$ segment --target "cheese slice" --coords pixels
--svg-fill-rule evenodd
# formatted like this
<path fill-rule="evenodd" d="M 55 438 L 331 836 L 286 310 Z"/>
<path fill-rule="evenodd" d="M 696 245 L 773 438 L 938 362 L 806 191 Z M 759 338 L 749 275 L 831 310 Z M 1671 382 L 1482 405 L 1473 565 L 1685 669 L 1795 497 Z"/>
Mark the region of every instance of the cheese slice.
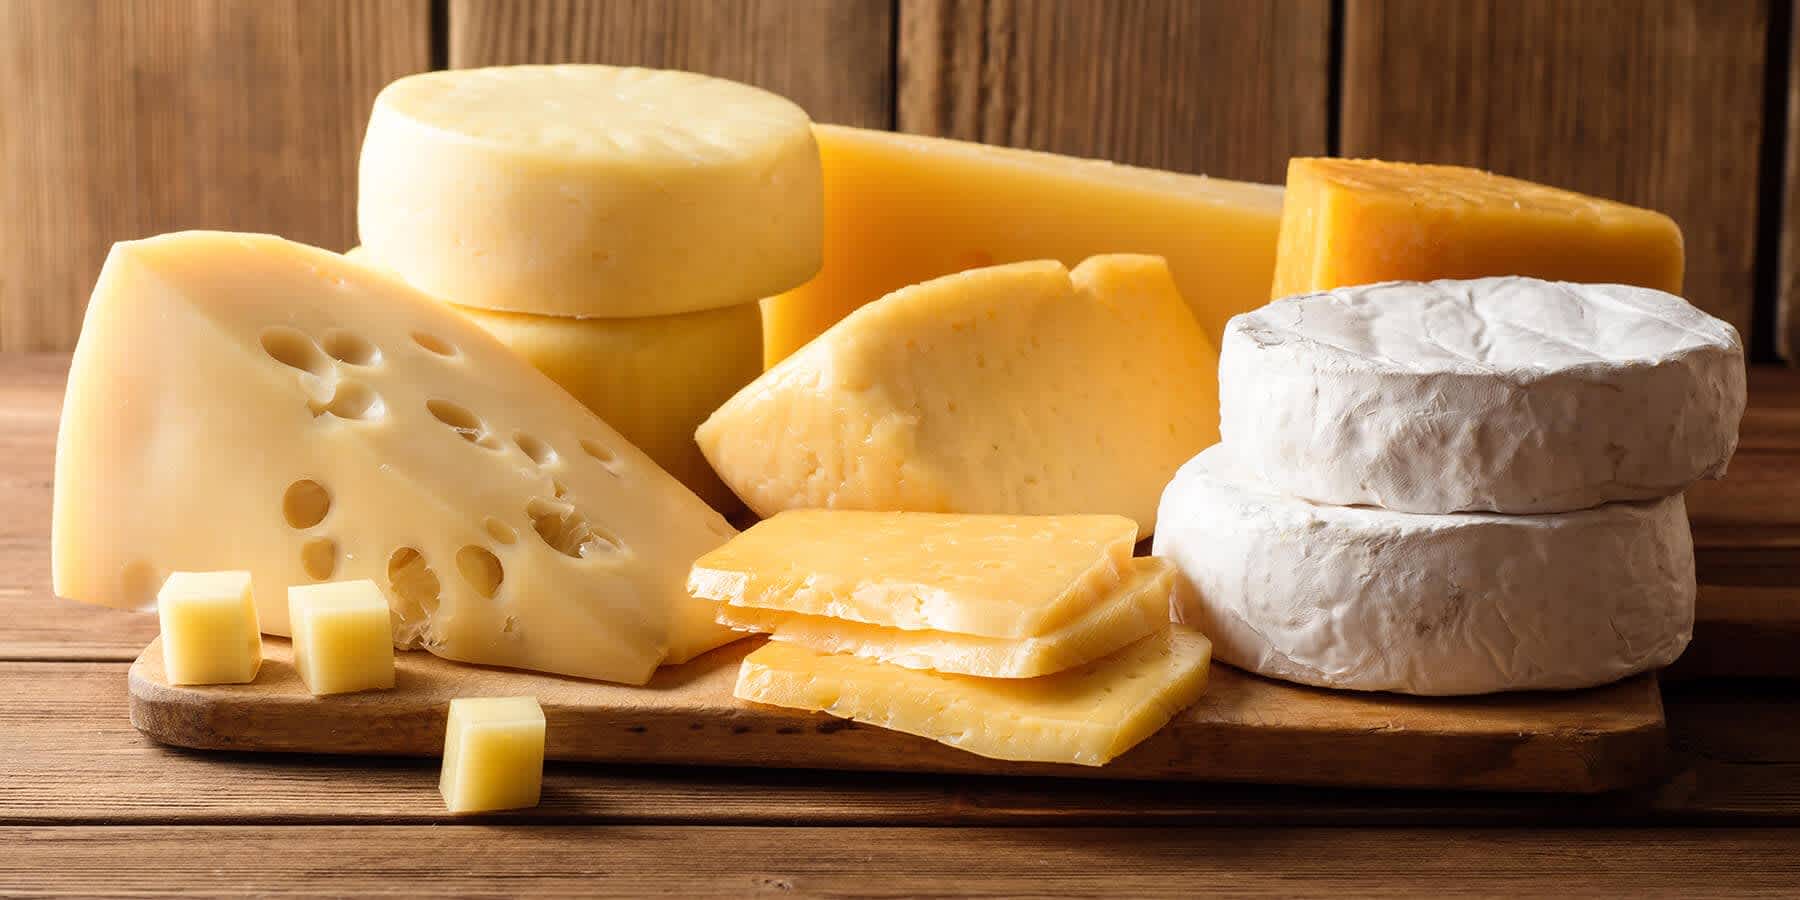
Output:
<path fill-rule="evenodd" d="M 1103 659 L 1056 674 L 1027 679 L 992 679 L 908 669 L 841 654 L 819 654 L 794 644 L 771 641 L 744 658 L 734 695 L 757 703 L 815 711 L 928 738 L 986 757 L 1017 761 L 1103 765 L 1156 732 L 1201 696 L 1206 685 L 1211 648 L 1206 636 L 1181 626 L 1169 626 Z"/>
<path fill-rule="evenodd" d="M 881 626 L 942 631 L 999 638 L 1024 638 L 1045 635 L 1089 610 L 1119 583 L 1130 559 L 1137 532 L 1131 520 L 1115 516 L 986 516 L 797 510 L 766 519 L 696 561 L 687 585 L 694 596 L 741 607 L 829 617 Z"/>
<path fill-rule="evenodd" d="M 144 607 L 167 571 L 239 568 L 252 572 L 264 631 L 289 634 L 285 586 L 365 578 L 381 586 L 392 608 L 395 643 L 458 660 L 641 684 L 663 660 L 682 660 L 735 637 L 711 620 L 712 605 L 689 597 L 682 586 L 691 562 L 734 534 L 725 521 L 593 414 L 479 328 L 422 294 L 335 254 L 269 236 L 189 232 L 115 245 L 101 274 L 72 364 L 58 442 L 52 548 L 55 591 L 64 597 L 118 606 Z"/>
<path fill-rule="evenodd" d="M 1063 671 L 1107 655 L 1158 630 L 1169 621 L 1172 568 L 1161 559 L 1131 559 L 1123 581 L 1078 617 L 1042 636 L 1019 639 L 993 638 L 931 630 L 913 630 L 878 626 L 827 617 L 722 605 L 717 620 L 735 629 L 768 634 L 775 640 L 797 644 L 819 653 L 846 653 L 908 668 L 995 678 L 1029 678 Z"/>
<path fill-rule="evenodd" d="M 1094 257 L 1071 272 L 1055 261 L 1019 263 L 959 273 L 896 292 L 859 310 L 738 393 L 698 429 L 700 448 L 726 483 L 760 516 L 788 509 L 817 508 L 1011 514 L 1114 514 L 1134 517 L 1144 534 L 1152 531 L 1159 491 L 1181 462 L 1217 440 L 1216 352 L 1180 298 L 1162 259 L 1130 255 Z"/>
<path fill-rule="evenodd" d="M 1089 256 L 1111 253 L 1151 253 L 1166 257 L 1181 292 L 1215 345 L 1229 316 L 1265 303 L 1274 268 L 1282 204 L 1281 187 L 1124 166 L 1109 162 L 921 136 L 819 124 L 815 129 L 824 175 L 824 262 L 819 274 L 807 284 L 765 301 L 765 365 L 773 366 L 858 307 L 909 285 L 972 268 L 1051 258 L 1072 267 Z"/>
<path fill-rule="evenodd" d="M 1280 228 L 1280 252 L 1271 296 L 1276 297 L 1366 283 L 1518 275 L 1577 282 L 1632 284 L 1678 294 L 1682 291 L 1684 252 L 1681 230 L 1671 218 L 1657 212 L 1469 168 L 1363 160 L 1297 158 L 1289 161 L 1286 202 Z"/>
<path fill-rule="evenodd" d="M 359 163 L 358 225 L 361 241 L 379 259 L 426 292 L 470 306 L 552 315 L 611 317 L 665 315 L 748 303 L 807 281 L 820 267 L 822 199 L 818 153 L 806 113 L 785 98 L 743 84 L 686 72 L 590 65 L 556 65 L 443 70 L 407 76 L 387 86 L 375 100 Z"/>
<path fill-rule="evenodd" d="M 1482 510 L 1515 513 L 1561 512 L 1618 500 L 1661 498 L 1723 473 L 1734 450 L 1746 399 L 1743 343 L 1733 327 L 1660 290 L 1617 285 L 1583 285 L 1506 277 L 1352 287 L 1277 301 L 1231 322 L 1221 357 L 1221 433 L 1250 475 L 1287 493 L 1338 505 L 1369 505 L 1420 513 Z"/>
<path fill-rule="evenodd" d="M 1644 503 L 1615 503 L 1577 512 L 1545 515 L 1452 514 L 1420 515 L 1377 509 L 1318 505 L 1278 493 L 1235 472 L 1229 443 L 1206 451 L 1182 469 L 1163 498 L 1163 522 L 1152 551 L 1176 565 L 1175 612 L 1214 639 L 1218 659 L 1263 675 L 1323 687 L 1431 695 L 1590 687 L 1666 665 L 1679 656 L 1691 637 L 1696 589 L 1693 548 L 1681 495 Z"/>

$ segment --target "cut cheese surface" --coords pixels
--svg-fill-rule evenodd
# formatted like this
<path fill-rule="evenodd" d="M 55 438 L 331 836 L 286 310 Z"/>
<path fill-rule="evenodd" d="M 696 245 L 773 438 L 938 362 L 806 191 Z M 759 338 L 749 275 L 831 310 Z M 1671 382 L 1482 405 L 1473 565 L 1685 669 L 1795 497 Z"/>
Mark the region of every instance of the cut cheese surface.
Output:
<path fill-rule="evenodd" d="M 445 70 L 405 76 L 377 96 L 361 153 L 357 223 L 362 243 L 380 260 L 429 293 L 466 305 L 541 314 L 600 317 L 664 315 L 743 304 L 803 283 L 820 268 L 822 202 L 817 148 L 805 113 L 792 102 L 758 88 L 693 73 L 591 65 L 554 65 Z"/>
<path fill-rule="evenodd" d="M 1080 616 L 1042 636 L 1019 639 L 993 638 L 931 630 L 909 630 L 816 616 L 721 604 L 717 620 L 735 629 L 768 634 L 775 640 L 793 643 L 820 653 L 846 653 L 908 668 L 995 678 L 1027 678 L 1051 674 L 1092 661 L 1151 634 L 1169 622 L 1172 569 L 1162 559 L 1131 559 L 1125 579 Z"/>
<path fill-rule="evenodd" d="M 546 717 L 535 697 L 503 697 L 473 698 L 461 697 L 450 700 L 439 788 L 448 811 L 459 814 L 525 808 L 537 805 L 540 801 L 546 741 Z"/>
<path fill-rule="evenodd" d="M 1103 765 L 1142 741 L 1199 698 L 1205 689 L 1211 646 L 1206 636 L 1182 626 L 1169 626 L 1107 657 L 1057 674 L 1028 679 L 992 679 L 908 669 L 841 654 L 819 654 L 794 644 L 772 641 L 745 657 L 734 694 L 742 700 L 815 711 L 929 738 L 983 756 L 1005 760 Z"/>
<path fill-rule="evenodd" d="M 828 617 L 895 628 L 924 629 L 1000 638 L 1043 636 L 1089 610 L 1118 584 L 1128 566 L 1137 533 L 1131 520 L 1115 516 L 1020 517 L 797 510 L 766 519 L 696 561 L 688 585 L 694 596 L 741 607 Z"/>
<path fill-rule="evenodd" d="M 1685 247 L 1680 229 L 1668 215 L 1466 167 L 1323 158 L 1296 158 L 1289 162 L 1286 203 L 1281 224 L 1279 261 L 1270 297 L 1280 297 L 1350 285 L 1402 280 L 1421 281 L 1519 275 L 1573 282 L 1630 284 L 1681 294 Z"/>
<path fill-rule="evenodd" d="M 172 572 L 156 595 L 164 669 L 171 684 L 240 684 L 254 681 L 262 663 L 262 645 L 250 573 L 239 571 Z"/>
<path fill-rule="evenodd" d="M 1667 293 L 1623 285 L 1589 285 L 1506 278 L 1358 286 L 1279 300 L 1231 322 L 1220 361 L 1223 437 L 1248 474 L 1285 492 L 1328 504 L 1373 506 L 1422 513 L 1480 510 L 1513 513 L 1565 512 L 1616 500 L 1655 499 L 1680 492 L 1697 479 L 1722 476 L 1735 447 L 1746 398 L 1744 347 L 1734 327 Z"/>
<path fill-rule="evenodd" d="M 72 364 L 58 442 L 52 544 L 55 591 L 73 599 L 131 608 L 147 605 L 163 575 L 172 570 L 238 567 L 253 573 L 263 629 L 288 634 L 285 586 L 367 577 L 381 587 L 392 607 L 394 642 L 456 660 L 639 683 L 661 662 L 686 658 L 734 637 L 682 588 L 690 563 L 734 533 L 724 520 L 592 413 L 478 327 L 403 284 L 328 252 L 261 235 L 189 232 L 116 245 L 99 279 Z"/>
<path fill-rule="evenodd" d="M 1168 488 L 1152 552 L 1176 565 L 1175 609 L 1179 618 L 1213 638 L 1219 660 L 1270 677 L 1330 688 L 1442 695 L 1592 687 L 1666 665 L 1678 657 L 1691 638 L 1696 590 L 1693 548 L 1682 495 L 1644 503 L 1615 503 L 1577 512 L 1545 515 L 1454 514 L 1428 515 L 1308 503 L 1259 484 L 1234 467 L 1230 444 L 1221 444 L 1187 464 Z"/>
<path fill-rule="evenodd" d="M 760 515 L 805 508 L 1009 514 L 1114 514 L 1132 517 L 1146 535 L 1153 530 L 1157 496 L 1180 463 L 1217 440 L 1217 353 L 1177 293 L 1164 262 L 1154 256 L 1095 256 L 1071 271 L 1054 261 L 1027 262 L 963 272 L 904 289 L 860 309 L 735 395 L 697 430 L 700 447 L 725 482 Z"/>
<path fill-rule="evenodd" d="M 1103 161 L 913 135 L 820 124 L 815 127 L 824 173 L 824 264 L 816 278 L 801 287 L 765 301 L 765 365 L 773 366 L 855 309 L 906 286 L 967 269 L 1021 261 L 1056 259 L 1071 267 L 1090 256 L 1111 253 L 1155 254 L 1166 257 L 1181 293 L 1215 345 L 1229 316 L 1265 303 L 1273 271 L 1283 196 L 1280 187 L 1131 167 Z"/>

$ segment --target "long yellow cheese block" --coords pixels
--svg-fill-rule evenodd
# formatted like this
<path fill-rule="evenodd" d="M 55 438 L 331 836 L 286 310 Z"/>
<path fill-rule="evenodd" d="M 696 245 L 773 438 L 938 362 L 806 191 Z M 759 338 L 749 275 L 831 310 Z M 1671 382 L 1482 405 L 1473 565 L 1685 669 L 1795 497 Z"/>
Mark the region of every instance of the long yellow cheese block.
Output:
<path fill-rule="evenodd" d="M 387 86 L 376 98 L 360 158 L 358 216 L 360 239 L 378 259 L 427 292 L 470 306 L 552 315 L 607 317 L 666 315 L 742 304 L 799 285 L 818 271 L 821 257 L 821 173 L 807 114 L 784 98 L 749 86 L 693 73 L 591 65 L 555 65 L 446 70 L 410 75 Z"/>
<path fill-rule="evenodd" d="M 819 654 L 794 644 L 772 641 L 745 657 L 735 689 L 736 696 L 747 701 L 814 711 L 925 737 L 983 756 L 1005 760 L 1103 765 L 1151 735 L 1203 694 L 1212 648 L 1207 638 L 1183 626 L 1170 626 L 1105 658 L 1057 674 L 1028 679 L 988 679 L 903 668 L 843 654 Z"/>
<path fill-rule="evenodd" d="M 739 392 L 697 430 L 699 446 L 725 482 L 760 516 L 788 509 L 817 508 L 1012 514 L 1117 514 L 1134 518 L 1145 535 L 1153 530 L 1160 493 L 1180 464 L 1218 440 L 1217 353 L 1179 295 L 1166 265 L 1158 257 L 1116 255 L 1091 258 L 1071 271 L 1056 261 L 1035 261 L 967 271 L 902 289 L 858 310 Z"/>
<path fill-rule="evenodd" d="M 1070 622 L 1041 636 L 1018 639 L 995 638 L 938 631 L 885 627 L 826 617 L 721 604 L 717 620 L 737 630 L 768 634 L 774 640 L 793 643 L 820 653 L 847 653 L 902 667 L 993 678 L 1028 678 L 1052 674 L 1101 658 L 1162 628 L 1169 621 L 1173 568 L 1158 558 L 1131 559 L 1126 579 Z"/>
<path fill-rule="evenodd" d="M 687 585 L 694 596 L 738 607 L 838 618 L 872 625 L 1014 639 L 1045 635 L 1086 612 L 1119 583 L 1128 565 L 1137 534 L 1131 520 L 1115 516 L 987 516 L 800 510 L 785 512 L 757 524 L 695 562 Z"/>
<path fill-rule="evenodd" d="M 724 520 L 609 426 L 480 328 L 406 285 L 333 253 L 262 235 L 188 232 L 117 244 L 102 270 L 73 359 L 58 441 L 52 539 L 53 588 L 63 597 L 118 606 L 146 607 L 169 571 L 238 568 L 251 572 L 261 627 L 272 634 L 289 634 L 288 586 L 367 578 L 381 587 L 392 610 L 394 642 L 457 660 L 641 684 L 661 662 L 683 660 L 736 637 L 712 621 L 712 604 L 689 597 L 683 586 L 691 562 L 735 533 Z"/>
<path fill-rule="evenodd" d="M 1422 281 L 1518 275 L 1573 282 L 1632 284 L 1681 294 L 1684 264 L 1683 237 L 1674 220 L 1657 212 L 1469 168 L 1362 160 L 1298 158 L 1290 160 L 1278 266 L 1270 296 L 1280 297 L 1352 285 L 1399 280 Z"/>
<path fill-rule="evenodd" d="M 860 306 L 906 286 L 970 268 L 1051 258 L 1073 267 L 1088 256 L 1110 253 L 1150 253 L 1166 257 L 1180 290 L 1216 346 L 1228 317 L 1265 304 L 1274 268 L 1282 200 L 1281 187 L 1124 166 L 1106 162 L 936 138 L 828 125 L 814 126 L 824 173 L 824 263 L 817 276 L 802 286 L 765 301 L 765 365 L 772 366 Z"/>

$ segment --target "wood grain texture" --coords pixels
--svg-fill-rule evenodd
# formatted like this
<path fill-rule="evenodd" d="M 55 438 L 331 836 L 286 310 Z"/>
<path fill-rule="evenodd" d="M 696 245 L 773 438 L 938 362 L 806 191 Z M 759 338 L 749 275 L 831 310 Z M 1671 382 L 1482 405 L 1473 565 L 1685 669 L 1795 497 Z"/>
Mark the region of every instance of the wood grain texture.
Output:
<path fill-rule="evenodd" d="M 357 152 L 368 107 L 376 91 L 390 79 L 429 65 L 427 0 L 158 0 L 12 0 L 0 4 L 0 101 L 8 124 L 0 130 L 0 193 L 9 207 L 0 220 L 0 350 L 69 349 L 75 342 L 86 300 L 110 243 L 171 230 L 202 227 L 274 232 L 338 249 L 353 241 L 353 202 Z"/>
<path fill-rule="evenodd" d="M 724 897 L 752 896 L 1186 897 L 1207 889 L 1248 897 L 1386 897 L 1421 892 L 1434 896 L 1669 896 L 1790 896 L 1800 872 L 1800 833 L 1790 830 L 1495 830 L 1451 832 L 1417 829 L 1142 829 L 1124 832 L 1087 829 L 739 828 L 570 827 L 523 830 L 462 825 L 437 828 L 19 828 L 0 830 L 0 892 L 54 897 L 159 894 L 178 887 L 183 896 L 289 895 L 398 896 L 428 888 L 440 895 L 507 898 L 519 896 Z"/>
<path fill-rule="evenodd" d="M 507 64 L 580 62 L 684 69 L 755 84 L 794 99 L 817 121 L 881 128 L 892 124 L 892 0 L 611 0 L 602 4 L 580 0 L 452 0 L 449 9 L 449 63 L 456 68 Z"/>
<path fill-rule="evenodd" d="M 1683 227 L 1687 253 L 1686 296 L 1748 334 L 1751 318 L 1760 162 L 1768 0 L 1465 0 L 1346 0 L 1341 117 L 1342 155 L 1469 165 L 1662 210 Z"/>
<path fill-rule="evenodd" d="M 900 0 L 898 130 L 1028 148 L 1244 180 L 1280 182 L 1288 157 L 1326 152 L 1331 10 L 1326 0 L 1247 0 L 1230 3 L 1152 0 L 1129 3 L 1094 3 L 1087 0 Z"/>
<path fill-rule="evenodd" d="M 1787 96 L 1786 101 L 1786 155 L 1784 168 L 1785 200 L 1776 279 L 1777 299 L 1777 351 L 1791 364 L 1800 366 L 1800 1 L 1786 0 L 1790 5 L 1789 19 L 1790 23 Z"/>

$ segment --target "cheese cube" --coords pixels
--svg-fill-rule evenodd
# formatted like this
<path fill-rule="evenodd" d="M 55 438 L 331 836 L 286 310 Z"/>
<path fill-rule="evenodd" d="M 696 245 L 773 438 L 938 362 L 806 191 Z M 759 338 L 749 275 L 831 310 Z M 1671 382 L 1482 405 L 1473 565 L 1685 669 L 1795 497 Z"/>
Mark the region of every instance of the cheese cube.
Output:
<path fill-rule="evenodd" d="M 1271 295 L 1276 298 L 1352 285 L 1399 280 L 1422 281 L 1516 275 L 1575 282 L 1631 284 L 1681 294 L 1684 263 L 1683 238 L 1677 223 L 1661 213 L 1469 168 L 1362 160 L 1298 158 L 1290 160 L 1278 264 Z"/>
<path fill-rule="evenodd" d="M 540 799 L 545 752 L 546 719 L 536 699 L 532 697 L 460 698 L 450 700 L 439 789 L 449 812 L 461 814 L 535 807 Z"/>
<path fill-rule="evenodd" d="M 1078 617 L 1041 636 L 1018 639 L 986 637 L 940 631 L 883 627 L 821 616 L 721 605 L 718 621 L 737 629 L 769 634 L 774 640 L 797 644 L 819 653 L 847 653 L 903 667 L 994 678 L 1028 678 L 1056 673 L 1101 658 L 1162 628 L 1169 621 L 1173 568 L 1161 559 L 1130 559 L 1127 578 Z"/>
<path fill-rule="evenodd" d="M 300 677 L 312 694 L 323 695 L 392 688 L 395 680 L 395 661 L 387 600 L 371 580 L 352 581 L 290 587 L 289 592 L 289 613 L 295 662 Z"/>
<path fill-rule="evenodd" d="M 1115 516 L 1022 517 L 802 510 L 786 512 L 760 523 L 694 563 L 688 589 L 696 596 L 735 606 L 838 618 L 880 626 L 944 631 L 1000 638 L 1023 638 L 1046 634 L 1088 610 L 1118 584 L 1131 556 L 1137 533 L 1131 520 Z"/>
<path fill-rule="evenodd" d="M 807 284 L 765 301 L 765 366 L 773 366 L 854 310 L 903 287 L 966 269 L 1050 258 L 1072 267 L 1089 256 L 1111 253 L 1141 253 L 1165 256 L 1182 295 L 1216 346 L 1228 317 L 1265 303 L 1274 266 L 1282 199 L 1280 187 L 1123 166 L 1109 162 L 882 131 L 819 124 L 815 128 L 824 175 L 824 266 Z"/>
<path fill-rule="evenodd" d="M 966 271 L 895 292 L 857 311 L 735 395 L 699 428 L 696 439 L 717 472 L 754 511 L 765 517 L 786 509 L 819 508 L 1005 514 L 1114 514 L 1132 517 L 1146 535 L 1153 530 L 1160 491 L 1181 464 L 1218 439 L 1217 353 L 1178 294 L 1163 259 L 1130 255 L 1094 257 L 1071 271 L 1051 260 Z"/>
<path fill-rule="evenodd" d="M 224 571 L 216 572 L 173 572 L 161 587 L 157 600 L 165 672 L 170 684 L 214 684 L 247 683 L 255 679 L 262 661 L 261 639 L 249 572 Z"/>
<path fill-rule="evenodd" d="M 416 74 L 391 83 L 376 98 L 359 161 L 358 226 L 363 245 L 421 290 L 467 305 L 549 315 L 607 317 L 666 315 L 743 304 L 806 282 L 820 267 L 822 205 L 818 151 L 805 112 L 788 100 L 757 88 L 693 73 L 591 65 L 554 65 L 445 70 Z"/>
<path fill-rule="evenodd" d="M 815 711 L 925 737 L 983 756 L 1005 760 L 1102 765 L 1141 742 L 1198 699 L 1206 685 L 1211 644 L 1205 636 L 1182 626 L 1170 626 L 1108 657 L 1059 673 L 1031 679 L 990 679 L 909 669 L 842 654 L 818 654 L 794 644 L 772 641 L 745 657 L 734 693 L 739 699 L 779 706 Z"/>

